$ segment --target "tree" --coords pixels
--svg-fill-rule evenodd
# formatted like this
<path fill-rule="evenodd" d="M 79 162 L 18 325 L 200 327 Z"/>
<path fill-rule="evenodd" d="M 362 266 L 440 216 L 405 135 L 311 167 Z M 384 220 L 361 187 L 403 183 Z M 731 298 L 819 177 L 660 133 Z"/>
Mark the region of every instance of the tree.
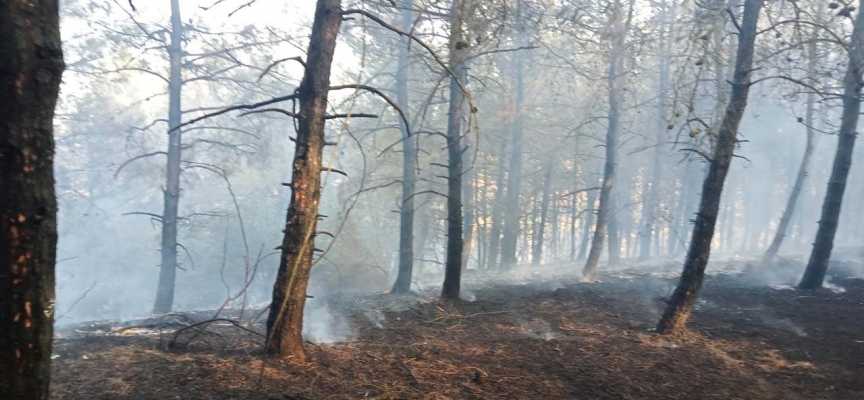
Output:
<path fill-rule="evenodd" d="M 861 104 L 862 76 L 864 72 L 864 14 L 860 11 L 864 4 L 863 0 L 860 1 L 848 50 L 849 63 L 843 79 L 843 103 L 842 120 L 838 136 L 838 144 L 824 201 L 819 226 L 807 266 L 798 287 L 802 289 L 816 289 L 821 287 L 824 281 L 832 251 L 844 194 L 851 165 Z"/>
<path fill-rule="evenodd" d="M 402 132 L 403 158 L 402 189 L 400 212 L 400 231 L 399 264 L 397 278 L 391 290 L 392 293 L 409 293 L 411 284 L 413 270 L 414 250 L 414 201 L 416 186 L 417 153 L 415 141 L 410 136 L 407 125 L 404 121 L 400 121 L 400 128 Z M 398 62 L 396 74 L 396 100 L 401 110 L 407 110 L 409 101 L 408 94 L 408 52 L 411 39 L 405 38 L 404 42 L 399 44 L 398 55 Z M 406 32 L 410 30 L 412 21 L 411 1 L 407 0 L 404 5 L 401 15 L 400 29 Z"/>
<path fill-rule="evenodd" d="M 500 249 L 501 265 L 502 269 L 509 269 L 517 264 L 517 245 L 521 213 L 519 207 L 522 173 L 522 158 L 525 123 L 524 107 L 525 97 L 525 55 L 520 52 L 513 54 L 512 74 L 514 89 L 513 107 L 514 119 L 511 129 L 511 153 L 509 161 L 508 174 L 504 204 L 504 221 Z M 517 0 L 515 14 L 515 30 L 514 35 L 518 43 L 525 44 L 527 35 L 526 10 L 522 0 Z"/>
<path fill-rule="evenodd" d="M 53 157 L 54 153 L 53 120 L 64 64 L 60 37 L 58 0 L 43 0 L 26 2 L 3 0 L 0 4 L 0 193 L 0 267 L 0 324 L 3 330 L 0 339 L 0 399 L 48 399 L 53 329 L 55 268 L 57 233 L 56 219 L 57 203 L 54 188 Z"/>
<path fill-rule="evenodd" d="M 462 121 L 464 114 L 465 100 L 460 82 L 466 82 L 467 71 L 464 64 L 469 45 L 465 40 L 462 29 L 463 19 L 463 0 L 453 0 L 450 11 L 450 34 L 448 48 L 450 56 L 449 68 L 456 73 L 450 76 L 450 92 L 447 131 L 448 166 L 447 193 L 447 237 L 445 275 L 442 291 L 442 298 L 457 300 L 459 296 L 461 281 L 463 243 L 462 208 L 463 150 L 461 137 L 462 133 Z"/>
<path fill-rule="evenodd" d="M 596 225 L 588 257 L 582 274 L 587 280 L 592 281 L 596 279 L 597 270 L 610 218 L 615 218 L 611 214 L 615 213 L 612 190 L 615 182 L 616 164 L 620 117 L 620 106 L 624 73 L 622 65 L 627 35 L 632 19 L 635 1 L 630 1 L 625 21 L 620 1 L 616 1 L 611 11 L 609 23 L 611 38 L 608 61 L 608 72 L 607 76 L 609 111 L 605 145 L 606 149 L 606 157 L 603 180 L 600 191 Z M 617 232 L 613 231 L 616 238 L 610 237 L 610 246 L 617 245 Z"/>
<path fill-rule="evenodd" d="M 710 160 L 708 174 L 702 186 L 702 194 L 699 209 L 696 215 L 692 237 L 680 280 L 657 327 L 659 333 L 675 333 L 683 330 L 704 279 L 704 273 L 709 257 L 724 183 L 736 145 L 738 128 L 747 104 L 747 99 L 751 85 L 751 74 L 753 70 L 753 58 L 759 15 L 765 0 L 745 0 L 744 11 L 740 25 L 736 23 L 739 38 L 734 75 L 732 81 L 732 93 L 719 129 L 717 133 L 713 156 Z"/>
<path fill-rule="evenodd" d="M 766 265 L 772 262 L 776 256 L 787 234 L 788 229 L 796 210 L 796 207 L 808 175 L 809 166 L 815 147 L 815 141 L 814 116 L 816 104 L 816 93 L 811 91 L 806 96 L 806 109 L 803 122 L 805 126 L 806 141 L 804 153 L 785 207 L 777 229 L 770 245 L 763 256 L 761 264 Z M 811 31 L 812 36 L 807 44 L 807 77 L 815 80 L 817 59 L 817 47 L 818 29 L 815 25 Z M 817 11 L 816 24 L 820 23 L 821 5 Z"/>
<path fill-rule="evenodd" d="M 183 42 L 183 28 L 180 15 L 179 0 L 171 0 L 171 20 L 170 43 L 168 47 L 169 63 L 169 72 L 168 87 L 169 95 L 168 118 L 169 138 L 166 167 L 166 185 L 163 192 L 164 196 L 164 206 L 161 218 L 162 228 L 162 236 L 160 252 L 161 256 L 160 272 L 156 298 L 153 309 L 153 313 L 166 313 L 171 311 L 173 304 L 177 265 L 177 238 L 180 189 L 181 139 L 182 132 L 178 128 L 181 122 L 182 114 L 181 104 L 182 92 L 182 66 L 184 57 Z"/>
<path fill-rule="evenodd" d="M 336 45 L 336 39 L 342 19 L 341 0 L 318 0 L 305 65 L 305 72 L 297 93 L 299 107 L 296 144 L 291 183 L 292 193 L 287 215 L 280 263 L 273 291 L 273 297 L 267 323 L 267 336 L 266 351 L 271 354 L 301 359 L 305 356 L 302 339 L 303 309 L 305 304 L 314 248 L 313 240 L 316 230 L 321 179 L 325 121 L 332 63 Z"/>

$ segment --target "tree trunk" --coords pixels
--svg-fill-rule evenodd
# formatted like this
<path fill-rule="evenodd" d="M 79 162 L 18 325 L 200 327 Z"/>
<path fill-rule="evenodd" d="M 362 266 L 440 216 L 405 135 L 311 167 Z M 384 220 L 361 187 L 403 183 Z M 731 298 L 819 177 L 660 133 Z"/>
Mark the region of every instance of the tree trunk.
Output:
<path fill-rule="evenodd" d="M 669 72 L 670 66 L 669 43 L 673 41 L 668 39 L 673 35 L 672 25 L 676 18 L 676 6 L 673 1 L 670 20 L 667 20 L 667 12 L 665 8 L 668 4 L 665 0 L 662 4 L 663 17 L 660 35 L 660 46 L 661 51 L 658 92 L 658 111 L 654 155 L 650 187 L 645 180 L 642 187 L 647 193 L 643 207 L 641 226 L 643 227 L 641 238 L 639 260 L 643 261 L 648 259 L 651 254 L 652 237 L 656 228 L 656 217 L 660 192 L 660 187 L 663 177 L 662 143 L 666 140 L 667 125 L 666 120 L 667 98 L 669 89 Z"/>
<path fill-rule="evenodd" d="M 838 144 L 825 198 L 823 203 L 822 212 L 816 237 L 806 270 L 799 285 L 800 289 L 816 289 L 821 287 L 825 278 L 832 250 L 848 176 L 851 166 L 857 126 L 860 110 L 862 83 L 862 72 L 864 72 L 864 12 L 860 11 L 864 5 L 864 0 L 860 0 L 849 49 L 849 65 L 844 78 L 843 113 L 838 139 Z"/>
<path fill-rule="evenodd" d="M 809 166 L 815 146 L 814 115 L 816 97 L 815 93 L 808 93 L 806 101 L 805 122 L 806 142 L 804 154 L 796 176 L 795 181 L 774 237 L 760 263 L 764 265 L 770 264 L 778 253 L 785 237 L 790 223 L 795 213 L 797 203 L 804 186 L 805 181 L 809 173 Z M 815 39 L 818 35 L 816 28 L 811 31 L 814 39 L 808 43 L 808 77 L 816 78 L 817 48 Z"/>
<path fill-rule="evenodd" d="M 462 40 L 462 21 L 461 17 L 462 5 L 462 0 L 453 0 L 451 7 L 451 18 L 449 46 L 450 56 L 450 69 L 456 73 L 458 77 L 451 76 L 447 134 L 448 162 L 447 223 L 447 236 L 445 275 L 442 291 L 442 298 L 453 300 L 459 300 L 461 281 L 463 243 L 462 208 L 462 178 L 464 166 L 462 160 L 463 148 L 461 139 L 462 133 L 462 120 L 465 99 L 458 82 L 466 82 L 467 71 L 463 65 L 468 44 Z"/>
<path fill-rule="evenodd" d="M 53 158 L 54 154 L 53 119 L 64 65 L 60 37 L 58 4 L 57 0 L 0 1 L 0 308 L 0 399 L 48 399 L 53 328 L 55 271 L 57 232 L 57 204 L 54 188 Z"/>
<path fill-rule="evenodd" d="M 597 200 L 597 196 L 594 191 L 590 191 L 587 197 L 586 209 L 583 218 L 583 223 L 581 240 L 579 253 L 576 259 L 579 260 L 585 260 L 587 253 L 591 229 L 595 223 L 595 217 L 596 213 L 595 209 Z"/>
<path fill-rule="evenodd" d="M 467 268 L 472 250 L 474 239 L 475 208 L 474 203 L 474 184 L 475 175 L 471 164 L 474 153 L 471 147 L 471 141 L 467 136 L 463 139 L 464 143 L 462 157 L 462 163 L 464 171 L 462 182 L 463 206 L 464 211 L 463 222 L 463 233 L 464 237 L 462 251 L 462 259 L 461 264 L 463 269 Z"/>
<path fill-rule="evenodd" d="M 519 51 L 513 53 L 514 101 L 514 109 L 515 119 L 512 127 L 511 154 L 509 166 L 509 172 L 505 203 L 505 213 L 503 235 L 501 243 L 501 269 L 509 269 L 517 264 L 517 245 L 520 222 L 520 210 L 519 203 L 522 174 L 522 147 L 524 131 L 525 117 L 523 112 L 524 98 L 524 86 L 525 62 L 523 52 Z M 522 0 L 516 0 L 516 39 L 521 43 L 525 42 L 526 33 L 522 19 Z"/>
<path fill-rule="evenodd" d="M 731 161 L 737 140 L 738 127 L 745 110 L 749 92 L 758 19 L 764 0 L 746 0 L 739 37 L 735 71 L 732 82 L 732 91 L 725 115 L 720 126 L 708 174 L 703 184 L 700 206 L 696 218 L 692 238 L 680 280 L 657 327 L 659 333 L 670 333 L 683 330 L 704 278 L 704 273 L 710 254 L 712 240 L 716 223 L 723 186 Z"/>
<path fill-rule="evenodd" d="M 627 31 L 621 15 L 622 11 L 620 1 L 616 1 L 610 25 L 612 29 L 612 46 L 609 53 L 607 82 L 609 107 L 608 122 L 606 137 L 606 156 L 603 181 L 600 192 L 600 201 L 597 213 L 597 221 L 588 258 L 583 270 L 583 276 L 588 280 L 593 282 L 596 278 L 597 270 L 605 238 L 607 234 L 607 226 L 611 213 L 615 211 L 610 205 L 616 170 L 617 145 L 620 116 L 621 86 L 623 82 L 619 74 L 622 69 L 620 64 L 623 54 Z M 632 14 L 633 6 L 633 1 L 631 1 L 629 14 Z M 630 24 L 629 17 L 626 25 Z"/>
<path fill-rule="evenodd" d="M 545 226 L 546 225 L 550 199 L 551 185 L 551 180 L 553 172 L 554 164 L 550 162 L 547 166 L 543 186 L 540 208 L 540 220 L 536 232 L 536 236 L 534 239 L 534 245 L 532 255 L 532 265 L 538 265 L 541 263 L 544 244 Z"/>
<path fill-rule="evenodd" d="M 273 297 L 267 323 L 266 351 L 270 354 L 293 358 L 302 362 L 305 356 L 302 338 L 303 314 L 307 293 L 306 293 L 312 262 L 320 196 L 325 120 L 331 69 L 338 31 L 342 20 L 340 0 L 318 0 L 309 45 L 304 76 L 297 90 L 299 105 L 298 126 L 291 184 L 292 195 L 287 213 L 280 264 L 273 292 Z"/>
<path fill-rule="evenodd" d="M 390 293 L 409 293 L 412 279 L 414 254 L 413 244 L 414 236 L 414 196 L 416 185 L 416 163 L 417 157 L 415 139 L 411 137 L 405 122 L 400 117 L 400 126 L 402 134 L 403 154 L 402 199 L 400 211 L 400 224 L 399 267 L 396 279 Z M 407 85 L 408 75 L 408 52 L 410 39 L 406 38 L 399 45 L 396 78 L 396 100 L 400 109 L 406 114 L 409 109 L 409 101 Z M 400 28 L 404 31 L 409 31 L 412 23 L 411 3 L 406 2 L 406 6 L 402 11 Z"/>
<path fill-rule="evenodd" d="M 622 241 L 619 228 L 618 207 L 615 194 L 614 193 L 610 195 L 609 204 L 609 212 L 607 226 L 607 234 L 609 243 L 607 247 L 608 253 L 608 266 L 614 266 L 620 264 Z"/>
<path fill-rule="evenodd" d="M 183 30 L 180 13 L 179 0 L 171 0 L 171 26 L 170 45 L 168 49 L 170 69 L 169 74 L 169 106 L 168 121 L 169 131 L 168 136 L 169 140 L 166 169 L 166 186 L 163 192 L 164 199 L 162 219 L 161 264 L 156 299 L 154 305 L 153 312 L 158 314 L 170 312 L 173 305 L 177 265 L 177 253 L 178 215 L 180 191 L 181 137 L 181 130 L 177 129 L 181 123 L 182 113 L 181 109 L 183 52 L 182 41 Z"/>
<path fill-rule="evenodd" d="M 490 242 L 488 251 L 486 268 L 490 270 L 495 269 L 497 266 L 499 255 L 502 225 L 502 219 L 505 183 L 506 171 L 506 164 L 504 155 L 506 148 L 506 141 L 502 141 L 501 149 L 498 153 L 498 175 L 496 181 L 496 189 L 494 195 L 492 207 L 492 224 L 490 234 Z"/>

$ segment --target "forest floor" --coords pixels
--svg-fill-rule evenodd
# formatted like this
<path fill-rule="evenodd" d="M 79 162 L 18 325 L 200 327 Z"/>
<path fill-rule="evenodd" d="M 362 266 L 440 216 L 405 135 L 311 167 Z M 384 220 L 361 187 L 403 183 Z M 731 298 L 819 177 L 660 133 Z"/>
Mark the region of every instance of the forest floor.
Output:
<path fill-rule="evenodd" d="M 227 323 L 211 323 L 206 330 L 186 329 L 169 350 L 173 332 L 165 325 L 163 334 L 156 334 L 152 325 L 134 329 L 95 325 L 61 333 L 55 344 L 52 384 L 53 399 L 353 399 L 366 398 L 393 399 L 864 399 L 864 281 L 844 273 L 843 266 L 832 266 L 832 288 L 803 293 L 790 287 L 765 285 L 765 273 L 742 273 L 738 267 L 718 268 L 707 279 L 686 335 L 673 338 L 651 334 L 678 273 L 677 265 L 661 272 L 640 267 L 601 275 L 601 283 L 579 283 L 576 278 L 527 275 L 519 282 L 503 282 L 474 289 L 471 283 L 481 277 L 469 277 L 465 287 L 474 300 L 452 304 L 415 297 L 394 297 L 381 294 L 339 299 L 357 339 L 351 342 L 307 346 L 308 359 L 301 363 L 261 359 L 262 338 Z M 174 317 L 174 324 L 187 324 L 201 316 Z M 264 331 L 260 323 L 251 329 Z"/>

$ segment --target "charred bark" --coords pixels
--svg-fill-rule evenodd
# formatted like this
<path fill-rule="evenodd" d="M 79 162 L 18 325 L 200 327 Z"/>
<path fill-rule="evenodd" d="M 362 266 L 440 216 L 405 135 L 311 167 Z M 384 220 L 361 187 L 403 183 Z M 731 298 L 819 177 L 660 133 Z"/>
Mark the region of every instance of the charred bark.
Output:
<path fill-rule="evenodd" d="M 683 330 L 704 279 L 704 273 L 709 257 L 724 183 L 737 141 L 737 130 L 746 107 L 750 86 L 750 76 L 753 69 L 753 58 L 759 15 L 765 0 L 746 0 L 740 30 L 735 70 L 732 82 L 732 91 L 728 105 L 718 132 L 712 159 L 709 166 L 708 174 L 703 183 L 699 210 L 696 216 L 692 238 L 680 280 L 657 327 L 659 333 L 673 333 Z"/>
<path fill-rule="evenodd" d="M 864 72 L 864 12 L 860 11 L 864 5 L 864 0 L 860 0 L 849 49 L 849 65 L 844 78 L 844 87 L 842 120 L 838 136 L 838 144 L 826 194 L 824 199 L 820 221 L 812 251 L 803 277 L 798 286 L 802 289 L 816 289 L 821 287 L 824 281 L 832 251 L 848 177 L 851 166 L 861 102 L 862 80 L 862 72 Z"/>
<path fill-rule="evenodd" d="M 53 120 L 64 64 L 61 43 L 57 0 L 33 0 L 28 2 L 14 1 L 0 1 L 0 327 L 0 399 L 48 399 L 53 328 L 55 269 L 57 234 L 57 204 L 54 188 L 53 158 L 54 154 Z"/>
<path fill-rule="evenodd" d="M 459 85 L 459 80 L 465 82 L 464 76 L 468 75 L 463 63 L 468 45 L 462 38 L 462 21 L 461 17 L 462 5 L 462 0 L 453 0 L 451 7 L 451 27 L 449 48 L 450 54 L 450 68 L 458 75 L 450 77 L 450 92 L 447 135 L 448 163 L 447 224 L 447 239 L 445 269 L 445 275 L 442 291 L 442 298 L 453 300 L 459 300 L 461 284 L 463 241 L 462 210 L 463 147 L 461 138 L 462 134 L 462 123 L 465 98 Z"/>
<path fill-rule="evenodd" d="M 304 76 L 297 90 L 299 105 L 298 126 L 292 176 L 292 192 L 286 220 L 280 265 L 273 291 L 273 297 L 267 323 L 266 352 L 270 354 L 302 361 L 305 355 L 302 341 L 303 312 L 314 247 L 314 234 L 317 224 L 321 179 L 325 121 L 330 75 L 338 31 L 342 20 L 340 0 L 318 0 L 309 45 Z"/>

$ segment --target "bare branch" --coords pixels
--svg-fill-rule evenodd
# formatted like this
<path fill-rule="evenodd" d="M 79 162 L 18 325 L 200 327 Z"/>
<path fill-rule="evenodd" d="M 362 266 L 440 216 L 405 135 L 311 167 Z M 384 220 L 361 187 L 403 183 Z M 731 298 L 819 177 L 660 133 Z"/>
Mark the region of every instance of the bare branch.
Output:
<path fill-rule="evenodd" d="M 329 167 L 322 167 L 321 170 L 323 172 L 331 172 L 335 173 L 348 177 L 348 174 L 345 172 L 341 170 Z"/>
<path fill-rule="evenodd" d="M 372 86 L 356 84 L 358 85 L 347 85 L 333 86 L 328 89 L 331 91 L 349 89 L 364 90 L 372 93 L 380 97 L 398 112 L 402 120 L 406 127 L 406 131 L 408 132 L 408 136 L 411 136 L 409 121 L 401 108 L 396 103 L 380 90 Z"/>
<path fill-rule="evenodd" d="M 278 60 L 272 63 L 266 67 L 262 73 L 258 76 L 257 81 L 260 81 L 266 75 L 267 75 L 272 68 L 281 63 L 287 61 L 295 61 L 301 64 L 305 70 L 306 65 L 300 56 L 295 57 L 291 57 Z"/>
<path fill-rule="evenodd" d="M 354 9 L 350 9 L 342 12 L 343 16 L 347 15 L 358 14 L 370 19 L 377 23 L 381 26 L 398 34 L 407 37 L 417 43 L 429 52 L 439 65 L 447 71 L 454 79 L 461 91 L 466 97 L 470 97 L 468 92 L 459 79 L 458 75 L 452 70 L 438 53 L 428 44 L 418 38 L 414 35 L 389 24 L 378 17 L 364 10 Z"/>
<path fill-rule="evenodd" d="M 160 215 L 154 213 L 142 212 L 130 212 L 122 214 L 123 216 L 132 215 L 142 215 L 149 216 L 156 219 L 161 220 L 164 218 Z"/>
<path fill-rule="evenodd" d="M 327 120 L 337 119 L 344 118 L 367 118 L 376 119 L 380 117 L 378 115 L 363 113 L 354 113 L 350 114 L 337 114 L 325 116 L 324 119 Z"/>
<path fill-rule="evenodd" d="M 293 112 L 288 111 L 283 109 L 275 108 L 268 108 L 264 109 L 256 110 L 245 112 L 239 115 L 239 117 L 248 116 L 248 115 L 264 113 L 271 112 L 277 112 L 292 118 L 299 118 L 299 115 Z"/>
<path fill-rule="evenodd" d="M 116 171 L 114 175 L 115 180 L 119 174 L 122 170 L 124 168 L 131 163 L 138 160 L 149 157 L 157 155 L 167 155 L 167 153 L 163 151 L 157 151 L 155 152 L 149 153 L 137 156 L 132 158 L 128 160 L 122 164 L 120 166 Z"/>
<path fill-rule="evenodd" d="M 242 110 L 247 110 L 256 109 L 268 105 L 286 101 L 293 100 L 298 98 L 298 94 L 295 93 L 290 95 L 282 96 L 269 99 L 261 102 L 250 104 L 244 104 L 227 107 L 215 112 L 209 113 L 181 124 L 171 130 L 172 131 L 201 121 L 233 111 Z"/>

